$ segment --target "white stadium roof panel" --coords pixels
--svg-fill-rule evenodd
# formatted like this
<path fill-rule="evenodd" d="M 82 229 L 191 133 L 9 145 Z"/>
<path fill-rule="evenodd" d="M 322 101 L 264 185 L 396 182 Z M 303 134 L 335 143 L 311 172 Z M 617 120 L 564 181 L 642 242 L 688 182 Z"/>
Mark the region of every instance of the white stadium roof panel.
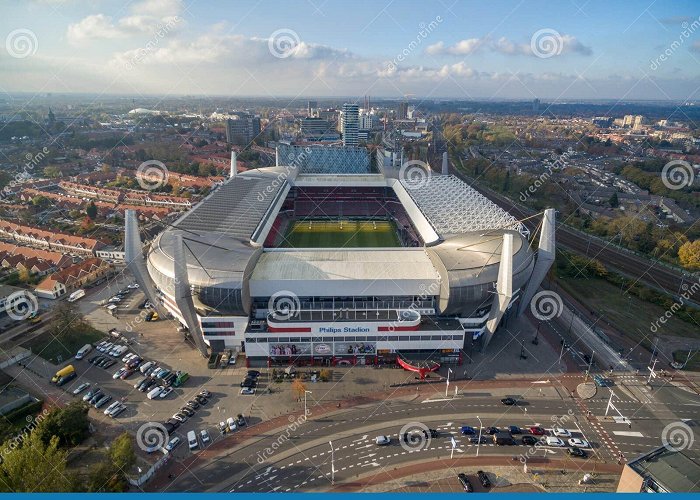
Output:
<path fill-rule="evenodd" d="M 475 190 L 453 175 L 446 176 L 433 174 L 414 183 L 409 180 L 401 180 L 402 185 L 431 224 L 437 233 L 443 236 L 475 231 L 506 228 L 521 231 L 525 228 L 517 219 L 499 207 Z"/>

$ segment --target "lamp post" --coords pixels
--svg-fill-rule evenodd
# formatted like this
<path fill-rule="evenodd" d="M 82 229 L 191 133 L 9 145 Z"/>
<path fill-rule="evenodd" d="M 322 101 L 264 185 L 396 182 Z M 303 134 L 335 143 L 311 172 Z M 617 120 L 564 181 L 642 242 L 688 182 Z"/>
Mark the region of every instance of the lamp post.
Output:
<path fill-rule="evenodd" d="M 335 471 L 334 462 L 334 450 L 333 446 L 332 441 L 328 441 L 331 448 L 331 481 L 333 486 L 334 484 L 334 475 Z"/>
<path fill-rule="evenodd" d="M 446 381 L 445 397 L 447 398 L 448 397 L 449 381 L 449 376 L 452 371 L 449 367 L 448 369 Z"/>
<path fill-rule="evenodd" d="M 482 422 L 479 416 L 476 417 L 479 422 L 479 434 L 477 446 L 477 451 L 476 456 L 479 456 L 479 450 L 481 442 L 482 434 L 482 429 L 483 427 Z"/>
<path fill-rule="evenodd" d="M 592 364 L 595 351 L 593 350 L 590 358 L 588 367 L 585 375 L 584 382 L 586 382 L 590 372 Z"/>
<path fill-rule="evenodd" d="M 304 393 L 304 416 L 306 417 L 308 416 L 307 403 L 307 394 L 312 394 L 312 391 L 305 390 Z"/>

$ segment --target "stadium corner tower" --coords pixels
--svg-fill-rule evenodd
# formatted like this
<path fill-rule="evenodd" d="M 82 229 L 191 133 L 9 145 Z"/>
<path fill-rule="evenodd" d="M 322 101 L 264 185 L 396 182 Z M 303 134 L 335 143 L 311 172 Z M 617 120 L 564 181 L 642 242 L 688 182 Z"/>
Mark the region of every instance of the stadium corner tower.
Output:
<path fill-rule="evenodd" d="M 417 180 L 396 169 L 347 169 L 337 161 L 338 151 L 326 147 L 295 158 L 294 163 L 238 173 L 232 167 L 230 178 L 143 248 L 135 212 L 127 211 L 125 245 L 127 261 L 141 287 L 158 310 L 179 320 L 203 355 L 229 350 L 245 352 L 248 366 L 382 364 L 411 359 L 461 364 L 463 349 L 484 349 L 510 316 L 523 313 L 554 260 L 554 209 L 544 211 L 536 250 L 524 225 L 453 175 L 425 174 Z"/>

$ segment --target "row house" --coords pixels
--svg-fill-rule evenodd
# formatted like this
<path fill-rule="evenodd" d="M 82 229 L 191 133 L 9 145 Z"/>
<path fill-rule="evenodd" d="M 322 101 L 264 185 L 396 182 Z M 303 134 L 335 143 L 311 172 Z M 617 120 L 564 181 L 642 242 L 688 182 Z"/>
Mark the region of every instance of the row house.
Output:
<path fill-rule="evenodd" d="M 15 223 L 0 219 L 0 236 L 13 239 L 14 241 L 23 242 L 33 245 L 61 251 L 88 254 L 94 255 L 96 250 L 104 246 L 102 242 L 94 239 L 62 233 L 54 232 L 29 226 L 19 225 Z"/>
<path fill-rule="evenodd" d="M 53 273 L 40 282 L 35 288 L 35 294 L 39 297 L 50 299 L 56 299 L 66 294 L 93 284 L 108 278 L 114 273 L 114 267 L 109 263 L 99 258 L 93 257 Z"/>
<path fill-rule="evenodd" d="M 107 202 L 118 203 L 121 197 L 121 192 L 116 189 L 103 188 L 77 183 L 63 181 L 58 185 L 63 189 L 69 193 L 74 194 L 78 196 Z"/>

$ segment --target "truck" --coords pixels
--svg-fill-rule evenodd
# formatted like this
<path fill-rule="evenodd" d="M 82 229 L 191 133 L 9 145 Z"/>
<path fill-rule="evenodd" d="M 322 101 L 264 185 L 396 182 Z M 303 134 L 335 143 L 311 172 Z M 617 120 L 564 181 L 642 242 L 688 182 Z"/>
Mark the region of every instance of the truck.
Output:
<path fill-rule="evenodd" d="M 219 363 L 220 368 L 224 368 L 228 366 L 228 363 L 231 355 L 231 351 L 227 349 L 222 355 L 220 361 L 220 365 Z"/>
<path fill-rule="evenodd" d="M 219 353 L 212 353 L 209 358 L 208 363 L 208 368 L 211 369 L 215 369 L 218 367 L 221 354 Z"/>
<path fill-rule="evenodd" d="M 178 387 L 179 387 L 186 382 L 189 378 L 190 377 L 188 373 L 183 371 L 178 371 L 177 374 L 176 378 L 173 383 L 173 386 Z"/>
<path fill-rule="evenodd" d="M 75 370 L 72 364 L 67 366 L 57 371 L 55 375 L 52 377 L 51 382 L 59 384 L 59 381 L 71 375 L 75 376 Z"/>
<path fill-rule="evenodd" d="M 74 302 L 81 298 L 85 296 L 85 292 L 82 288 L 71 293 L 68 298 L 68 302 Z"/>

